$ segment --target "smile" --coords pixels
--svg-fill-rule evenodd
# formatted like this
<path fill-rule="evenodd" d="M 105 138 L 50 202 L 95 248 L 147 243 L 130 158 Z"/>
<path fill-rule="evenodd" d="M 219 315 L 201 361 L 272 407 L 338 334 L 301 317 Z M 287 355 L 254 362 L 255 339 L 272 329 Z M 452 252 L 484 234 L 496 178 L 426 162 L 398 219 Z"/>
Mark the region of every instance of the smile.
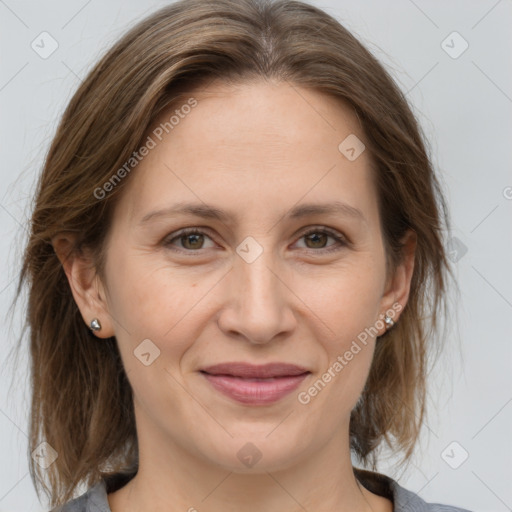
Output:
<path fill-rule="evenodd" d="M 296 389 L 309 373 L 306 373 L 294 376 L 288 376 L 265 378 L 244 378 L 227 375 L 212 375 L 203 372 L 203 374 L 213 388 L 227 396 L 239 402 L 250 405 L 254 405 L 267 404 L 275 402 L 287 395 Z"/>

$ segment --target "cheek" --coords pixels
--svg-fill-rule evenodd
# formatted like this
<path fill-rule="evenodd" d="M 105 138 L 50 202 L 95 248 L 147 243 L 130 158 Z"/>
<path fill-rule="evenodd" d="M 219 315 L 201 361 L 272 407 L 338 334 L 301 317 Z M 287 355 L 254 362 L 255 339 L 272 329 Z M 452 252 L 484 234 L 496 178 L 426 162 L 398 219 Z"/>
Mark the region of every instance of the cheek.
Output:
<path fill-rule="evenodd" d="M 109 307 L 117 324 L 116 335 L 121 345 L 120 350 L 126 352 L 135 350 L 142 341 L 148 339 L 152 341 L 162 353 L 171 354 L 170 359 L 178 363 L 182 353 L 187 349 L 192 337 L 191 329 L 201 325 L 201 311 L 200 302 L 208 300 L 208 290 L 214 288 L 215 280 L 211 275 L 196 276 L 192 271 L 173 268 L 167 263 L 155 262 L 145 255 L 136 256 L 132 255 L 115 259 L 115 265 L 111 265 L 109 277 L 111 303 Z"/>
<path fill-rule="evenodd" d="M 298 280 L 296 289 L 307 305 L 317 317 L 317 323 L 323 323 L 327 333 L 327 342 L 330 348 L 330 352 L 342 350 L 345 344 L 355 337 L 366 328 L 372 326 L 378 318 L 383 277 L 380 273 L 380 266 L 378 262 L 370 258 L 361 258 L 361 261 L 341 266 L 337 269 L 331 269 L 322 274 L 318 273 L 312 278 Z"/>
<path fill-rule="evenodd" d="M 324 332 L 326 336 L 317 336 L 317 343 L 321 343 L 324 356 L 322 360 L 323 366 L 317 380 L 306 391 L 305 402 L 309 398 L 316 403 L 315 408 L 324 404 L 318 411 L 321 415 L 327 410 L 334 410 L 349 412 L 355 405 L 363 389 L 372 361 L 377 330 L 376 322 L 379 318 L 380 294 L 382 277 L 377 270 L 380 267 L 376 264 L 346 267 L 330 277 L 316 280 L 316 285 L 302 288 L 302 296 L 307 297 L 307 305 L 314 314 L 317 333 Z M 327 401 L 330 405 L 325 407 Z"/>
<path fill-rule="evenodd" d="M 112 285 L 114 291 L 113 312 L 132 337 L 153 337 L 158 338 L 163 330 L 172 328 L 176 316 L 182 308 L 185 294 L 180 293 L 179 285 L 175 281 L 172 285 L 160 278 L 158 274 L 150 272 L 136 265 L 126 266 L 120 264 L 114 274 Z"/>
<path fill-rule="evenodd" d="M 199 312 L 200 308 L 195 307 L 205 292 L 202 287 L 194 285 L 197 281 L 167 266 L 148 264 L 148 258 L 118 258 L 111 270 L 110 279 L 112 303 L 112 314 L 117 321 L 116 336 L 124 367 L 133 390 L 135 401 L 150 415 L 163 406 L 174 411 L 180 407 L 180 401 L 168 402 L 172 396 L 180 396 L 183 392 L 181 385 L 179 366 L 183 356 L 190 348 L 197 333 L 192 330 L 192 326 L 200 326 Z"/>

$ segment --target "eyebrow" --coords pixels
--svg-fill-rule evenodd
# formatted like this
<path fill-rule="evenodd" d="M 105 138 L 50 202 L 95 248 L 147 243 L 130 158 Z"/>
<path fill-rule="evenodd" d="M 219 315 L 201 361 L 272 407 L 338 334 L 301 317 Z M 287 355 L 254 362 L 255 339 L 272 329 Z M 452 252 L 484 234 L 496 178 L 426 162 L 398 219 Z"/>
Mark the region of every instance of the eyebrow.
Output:
<path fill-rule="evenodd" d="M 140 220 L 139 225 L 148 223 L 152 220 L 164 217 L 171 217 L 182 214 L 194 215 L 201 218 L 218 220 L 224 223 L 228 223 L 232 216 L 226 211 L 203 203 L 197 203 L 181 202 L 167 208 L 153 211 L 147 214 Z M 287 213 L 281 216 L 292 219 L 296 219 L 312 215 L 325 214 L 334 214 L 352 217 L 367 222 L 362 212 L 358 209 L 346 203 L 339 201 L 335 201 L 330 203 L 324 203 L 320 204 L 310 203 L 297 206 L 293 208 Z"/>

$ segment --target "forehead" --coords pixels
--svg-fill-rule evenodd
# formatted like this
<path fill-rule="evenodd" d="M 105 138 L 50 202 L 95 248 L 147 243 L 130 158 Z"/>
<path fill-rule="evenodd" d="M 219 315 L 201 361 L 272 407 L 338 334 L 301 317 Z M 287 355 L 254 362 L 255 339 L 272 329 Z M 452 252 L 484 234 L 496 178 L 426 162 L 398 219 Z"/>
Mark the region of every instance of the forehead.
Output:
<path fill-rule="evenodd" d="M 333 97 L 286 82 L 274 83 L 259 81 L 239 84 L 212 83 L 207 87 L 185 93 L 159 116 L 146 133 L 154 142 L 154 146 L 135 168 L 119 205 L 130 220 L 138 218 L 151 206 L 168 204 L 186 199 L 221 204 L 228 202 L 235 208 L 247 209 L 249 205 L 263 201 L 294 204 L 303 196 L 309 200 L 324 198 L 338 200 L 340 192 L 347 201 L 364 201 L 365 197 L 372 194 L 369 157 L 364 151 L 355 161 L 350 161 L 340 152 L 339 144 L 348 137 L 356 135 L 362 141 L 363 135 L 357 117 L 348 105 Z"/>
<path fill-rule="evenodd" d="M 342 99 L 286 81 L 277 82 L 257 80 L 235 83 L 227 83 L 217 80 L 205 86 L 187 91 L 179 89 L 179 96 L 166 111 L 162 112 L 150 128 L 148 135 L 160 127 L 166 132 L 161 135 L 190 140 L 188 128 L 193 123 L 193 131 L 199 130 L 204 144 L 213 139 L 216 144 L 221 139 L 225 142 L 240 142 L 254 146 L 262 141 L 273 143 L 269 149 L 275 145 L 296 144 L 300 142 L 310 142 L 319 148 L 318 141 L 324 142 L 324 150 L 329 143 L 337 146 L 337 139 L 345 133 L 358 134 L 362 139 L 362 128 L 353 108 Z M 197 106 L 190 109 L 186 106 L 193 100 Z"/>

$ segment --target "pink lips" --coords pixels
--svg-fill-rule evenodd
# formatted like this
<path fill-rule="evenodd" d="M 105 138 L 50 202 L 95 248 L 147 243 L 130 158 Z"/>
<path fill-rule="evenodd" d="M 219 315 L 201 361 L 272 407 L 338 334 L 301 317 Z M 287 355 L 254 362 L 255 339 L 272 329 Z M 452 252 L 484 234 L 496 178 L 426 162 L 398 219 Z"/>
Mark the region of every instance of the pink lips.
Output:
<path fill-rule="evenodd" d="M 297 388 L 310 372 L 305 368 L 287 363 L 273 363 L 257 366 L 241 362 L 219 364 L 202 369 L 201 372 L 214 388 L 227 396 L 244 404 L 256 405 L 267 404 L 277 401 Z"/>

